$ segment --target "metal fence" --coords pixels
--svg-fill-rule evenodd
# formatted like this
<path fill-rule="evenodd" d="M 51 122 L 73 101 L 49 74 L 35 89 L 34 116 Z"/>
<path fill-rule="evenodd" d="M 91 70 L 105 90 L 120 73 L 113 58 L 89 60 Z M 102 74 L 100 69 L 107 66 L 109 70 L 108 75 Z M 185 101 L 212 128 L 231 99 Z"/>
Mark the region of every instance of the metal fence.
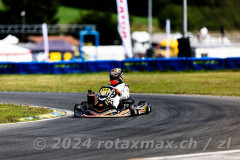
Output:
<path fill-rule="evenodd" d="M 13 25 L 10 24 L 6 25 L 0 25 L 0 34 L 42 34 L 42 25 L 40 24 L 31 24 L 26 25 L 16 24 Z M 48 33 L 51 34 L 60 34 L 73 33 L 77 33 L 81 30 L 84 30 L 85 28 L 90 26 L 95 29 L 95 25 L 89 24 L 81 24 L 83 25 L 77 24 L 63 24 L 53 25 L 49 24 L 47 25 L 48 29 Z"/>
<path fill-rule="evenodd" d="M 228 32 L 224 35 L 223 35 L 219 32 L 208 32 L 208 34 L 204 35 L 204 36 L 197 32 L 188 32 L 185 37 L 189 37 L 191 45 L 195 46 L 196 45 L 214 45 L 238 45 L 239 47 L 240 43 L 240 32 Z M 167 38 L 166 33 L 153 33 L 153 35 L 152 39 L 154 43 L 158 44 L 163 40 Z M 170 37 L 174 39 L 177 39 L 182 38 L 182 34 L 180 33 L 172 33 Z"/>
<path fill-rule="evenodd" d="M 240 44 L 240 32 L 231 32 L 223 34 L 219 32 L 214 32 L 210 31 L 212 32 L 208 32 L 208 34 L 204 36 L 203 36 L 199 33 L 196 32 L 191 34 L 190 38 L 192 38 L 192 39 L 196 38 L 196 43 L 201 43 L 218 44 Z"/>

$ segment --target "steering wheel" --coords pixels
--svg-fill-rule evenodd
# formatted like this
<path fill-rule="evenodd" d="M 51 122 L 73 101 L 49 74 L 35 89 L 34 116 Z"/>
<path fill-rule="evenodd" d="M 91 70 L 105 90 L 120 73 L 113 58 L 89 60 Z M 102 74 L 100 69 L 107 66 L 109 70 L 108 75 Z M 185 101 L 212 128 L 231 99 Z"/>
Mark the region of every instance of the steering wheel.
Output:
<path fill-rule="evenodd" d="M 114 87 L 110 86 L 108 86 L 112 91 L 110 92 L 112 92 L 110 96 L 110 98 L 112 98 L 116 97 L 117 94 Z"/>
<path fill-rule="evenodd" d="M 109 85 L 107 86 L 102 87 L 99 91 L 99 93 L 102 89 L 103 88 L 109 88 L 110 89 L 110 93 L 107 94 L 109 95 L 104 95 L 109 97 L 112 98 L 116 97 L 117 94 L 114 87 Z"/>

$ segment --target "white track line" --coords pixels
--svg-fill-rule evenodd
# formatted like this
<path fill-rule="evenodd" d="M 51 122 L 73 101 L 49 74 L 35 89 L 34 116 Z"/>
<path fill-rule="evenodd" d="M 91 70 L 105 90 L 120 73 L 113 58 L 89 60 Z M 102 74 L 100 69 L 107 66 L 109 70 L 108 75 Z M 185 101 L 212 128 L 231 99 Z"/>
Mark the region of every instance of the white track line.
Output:
<path fill-rule="evenodd" d="M 194 160 L 195 158 L 201 160 L 199 159 L 204 160 L 210 160 L 212 159 L 208 156 L 213 156 L 213 155 L 217 156 L 221 155 L 221 157 L 217 157 L 217 159 L 225 159 L 225 160 L 229 158 L 229 159 L 233 159 L 230 157 L 226 157 L 222 154 L 227 154 L 240 153 L 240 150 L 229 150 L 227 151 L 221 151 L 213 152 L 199 153 L 191 154 L 179 155 L 171 156 L 157 157 L 141 158 L 131 159 L 134 160 L 163 160 L 180 159 L 178 160 L 185 158 L 191 158 L 191 160 Z M 207 156 L 208 157 L 203 157 L 203 156 Z M 215 156 L 215 158 L 213 157 L 215 160 L 216 158 Z M 237 158 L 240 159 L 240 157 Z M 236 157 L 235 158 L 236 160 Z"/>

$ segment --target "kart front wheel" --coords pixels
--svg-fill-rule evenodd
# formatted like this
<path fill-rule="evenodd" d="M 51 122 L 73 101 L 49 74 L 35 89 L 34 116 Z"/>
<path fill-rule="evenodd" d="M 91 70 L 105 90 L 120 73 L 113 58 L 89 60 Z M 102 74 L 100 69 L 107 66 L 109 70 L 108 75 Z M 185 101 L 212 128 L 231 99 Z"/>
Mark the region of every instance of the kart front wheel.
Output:
<path fill-rule="evenodd" d="M 83 110 L 87 110 L 88 108 L 88 103 L 86 102 L 81 102 L 81 105 Z"/>
<path fill-rule="evenodd" d="M 74 108 L 74 117 L 76 117 L 76 118 L 81 116 L 82 115 L 82 111 L 83 109 L 81 104 L 76 104 Z"/>
<path fill-rule="evenodd" d="M 149 114 L 151 111 L 152 110 L 150 105 L 148 105 L 146 109 L 146 114 Z"/>
<path fill-rule="evenodd" d="M 87 102 L 83 102 L 80 104 L 76 104 L 74 108 L 74 117 L 81 117 L 82 114 L 85 113 L 88 108 Z"/>

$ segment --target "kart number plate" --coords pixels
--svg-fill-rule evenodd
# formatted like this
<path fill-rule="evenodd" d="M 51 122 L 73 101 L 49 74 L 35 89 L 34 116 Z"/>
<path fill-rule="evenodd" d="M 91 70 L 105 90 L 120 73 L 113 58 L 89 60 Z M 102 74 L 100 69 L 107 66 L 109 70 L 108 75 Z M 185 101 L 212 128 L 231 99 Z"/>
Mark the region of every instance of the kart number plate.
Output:
<path fill-rule="evenodd" d="M 100 93 L 101 96 L 105 96 L 110 93 L 111 89 L 107 88 L 102 88 L 100 92 Z"/>

